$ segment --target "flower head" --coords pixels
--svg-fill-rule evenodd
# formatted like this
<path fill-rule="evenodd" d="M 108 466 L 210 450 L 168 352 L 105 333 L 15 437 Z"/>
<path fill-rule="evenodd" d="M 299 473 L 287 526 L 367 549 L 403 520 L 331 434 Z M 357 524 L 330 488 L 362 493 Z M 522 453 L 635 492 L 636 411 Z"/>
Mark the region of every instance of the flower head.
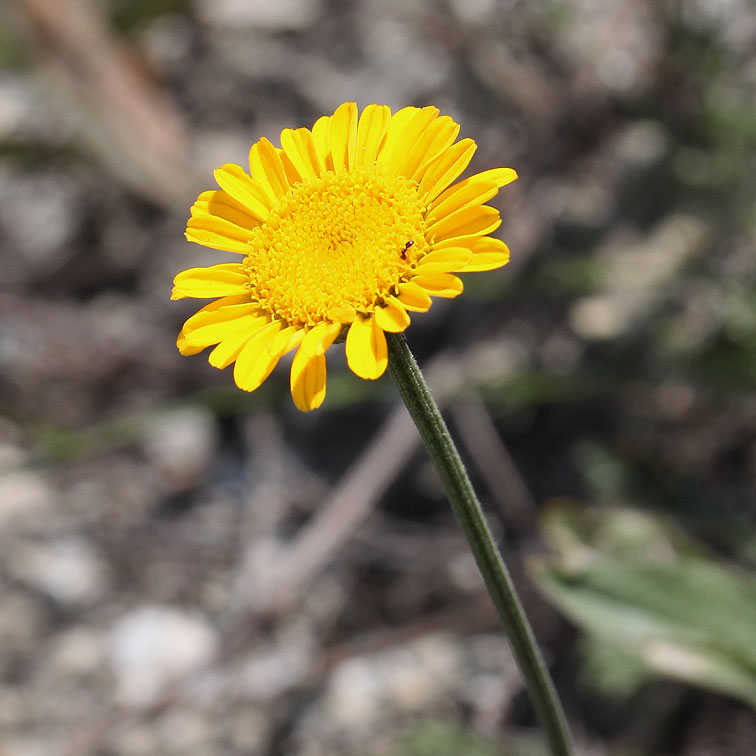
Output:
<path fill-rule="evenodd" d="M 472 139 L 456 140 L 460 126 L 433 107 L 406 107 L 393 114 L 387 106 L 369 105 L 358 115 L 356 103 L 344 103 L 330 116 L 322 116 L 311 129 L 284 129 L 279 149 L 264 137 L 250 148 L 250 171 L 229 163 L 214 171 L 219 190 L 203 192 L 192 207 L 185 235 L 192 242 L 241 255 L 239 261 L 183 270 L 174 280 L 173 299 L 186 297 L 215 299 L 186 321 L 176 343 L 182 355 L 196 354 L 210 345 L 209 363 L 220 369 L 234 363 L 234 380 L 242 390 L 256 390 L 286 352 L 297 349 L 291 367 L 291 392 L 297 408 L 307 411 L 319 407 L 325 397 L 326 377 L 325 351 L 345 332 L 348 367 L 361 378 L 377 379 L 388 365 L 385 332 L 403 332 L 410 323 L 410 313 L 428 311 L 434 297 L 456 297 L 464 287 L 455 273 L 491 270 L 507 263 L 510 251 L 502 241 L 487 236 L 500 225 L 499 211 L 484 204 L 517 175 L 510 167 L 488 170 L 451 185 L 467 166 L 477 146 Z"/>

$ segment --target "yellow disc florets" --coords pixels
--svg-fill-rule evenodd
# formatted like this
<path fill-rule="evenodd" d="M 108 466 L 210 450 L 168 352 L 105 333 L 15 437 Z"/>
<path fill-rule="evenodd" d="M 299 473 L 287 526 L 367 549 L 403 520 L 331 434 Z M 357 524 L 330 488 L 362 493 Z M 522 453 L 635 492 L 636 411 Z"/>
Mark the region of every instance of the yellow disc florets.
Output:
<path fill-rule="evenodd" d="M 324 321 L 339 319 L 338 313 L 352 308 L 359 313 L 369 313 L 395 290 L 396 285 L 407 279 L 416 263 L 427 251 L 424 216 L 426 208 L 418 195 L 416 184 L 402 177 L 392 176 L 378 165 L 340 173 L 328 172 L 318 178 L 309 178 L 291 188 L 261 226 L 254 230 L 244 267 L 249 277 L 252 298 L 276 318 L 297 326 L 313 326 Z"/>

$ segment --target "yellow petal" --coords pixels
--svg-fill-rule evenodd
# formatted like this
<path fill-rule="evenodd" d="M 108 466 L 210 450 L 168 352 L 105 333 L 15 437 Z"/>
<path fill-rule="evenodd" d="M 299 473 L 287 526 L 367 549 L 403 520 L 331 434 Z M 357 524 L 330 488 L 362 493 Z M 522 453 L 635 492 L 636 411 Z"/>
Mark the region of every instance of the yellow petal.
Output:
<path fill-rule="evenodd" d="M 300 350 L 304 350 L 305 353 L 312 356 L 322 354 L 331 346 L 342 330 L 342 323 L 326 323 L 324 322 L 317 325 L 308 331 L 302 340 L 302 344 Z"/>
<path fill-rule="evenodd" d="M 190 331 L 185 330 L 185 337 L 187 346 L 203 348 L 217 344 L 233 334 L 240 329 L 244 327 L 250 334 L 267 323 L 267 318 L 257 315 L 253 312 L 246 312 L 241 314 L 230 314 L 224 319 L 220 319 L 214 322 L 210 321 L 196 327 Z"/>
<path fill-rule="evenodd" d="M 185 235 L 186 239 L 191 242 L 215 249 L 232 252 L 240 254 L 247 254 L 249 250 L 247 242 L 231 238 L 226 235 L 200 228 L 197 228 L 188 226 Z"/>
<path fill-rule="evenodd" d="M 352 324 L 348 332 L 346 340 L 346 354 L 349 367 L 358 376 L 365 379 L 376 379 L 382 375 L 386 368 L 388 362 L 387 345 L 384 333 L 372 317 L 364 318 L 359 316 Z"/>
<path fill-rule="evenodd" d="M 510 253 L 509 249 L 503 241 L 495 238 L 485 236 L 483 237 L 473 237 L 466 243 L 466 247 L 472 251 L 472 257 L 467 265 L 457 272 L 478 272 L 496 269 L 504 265 L 509 261 Z"/>
<path fill-rule="evenodd" d="M 398 286 L 399 293 L 396 298 L 406 310 L 418 312 L 425 312 L 430 308 L 432 301 L 427 292 L 417 284 L 412 282 L 403 283 Z"/>
<path fill-rule="evenodd" d="M 477 180 L 473 182 L 466 180 L 454 185 L 455 192 L 448 195 L 444 201 L 440 202 L 436 201 L 430 205 L 426 217 L 426 221 L 429 225 L 463 208 L 482 205 L 497 194 L 498 188 L 494 182 Z M 445 192 L 440 196 L 445 196 Z"/>
<path fill-rule="evenodd" d="M 391 113 L 389 107 L 385 105 L 372 105 L 365 106 L 358 123 L 355 159 L 355 165 L 359 167 L 372 164 L 376 159 L 380 147 L 391 119 Z"/>
<path fill-rule="evenodd" d="M 182 329 L 177 338 L 177 348 L 182 356 L 191 356 L 200 353 L 205 347 L 200 347 L 187 345 L 184 332 Z"/>
<path fill-rule="evenodd" d="M 508 263 L 510 258 L 509 251 L 506 253 L 499 253 L 495 252 L 487 253 L 482 253 L 479 255 L 474 255 L 470 263 L 463 268 L 459 268 L 456 272 L 464 273 L 473 272 L 481 272 L 493 270 L 502 267 Z"/>
<path fill-rule="evenodd" d="M 289 185 L 283 165 L 276 149 L 268 139 L 263 138 L 251 146 L 249 157 L 250 172 L 253 179 L 259 182 L 269 197 L 280 198 L 288 191 Z"/>
<path fill-rule="evenodd" d="M 447 239 L 437 240 L 432 245 L 433 250 L 440 250 L 450 248 L 457 248 L 459 247 L 468 248 L 474 251 L 474 245 L 479 239 L 493 238 L 476 235 L 460 235 L 462 236 L 451 237 Z"/>
<path fill-rule="evenodd" d="M 301 343 L 306 332 L 303 328 L 299 328 L 290 338 L 286 346 L 284 353 L 285 353 L 299 346 Z"/>
<path fill-rule="evenodd" d="M 324 163 L 326 157 L 330 152 L 330 126 L 331 116 L 324 115 L 317 119 L 311 130 L 313 142 L 321 158 Z"/>
<path fill-rule="evenodd" d="M 385 331 L 395 333 L 403 332 L 410 325 L 410 318 L 406 310 L 398 300 L 392 298 L 391 300 L 387 300 L 385 306 L 376 308 L 374 312 L 374 317 L 377 325 Z"/>
<path fill-rule="evenodd" d="M 430 164 L 453 144 L 461 128 L 450 116 L 441 116 L 432 122 L 417 142 L 415 147 L 408 156 L 405 169 L 411 176 L 412 180 L 419 182 L 422 178 Z"/>
<path fill-rule="evenodd" d="M 511 183 L 518 179 L 518 174 L 514 169 L 507 167 L 493 168 L 475 175 L 479 178 L 487 180 L 490 179 L 496 181 L 498 187 L 502 187 Z"/>
<path fill-rule="evenodd" d="M 302 178 L 311 177 L 317 177 L 323 174 L 325 169 L 322 159 L 316 148 L 311 132 L 305 128 L 297 129 L 284 129 L 281 134 L 281 144 L 285 154 L 291 161 Z"/>
<path fill-rule="evenodd" d="M 354 165 L 358 123 L 358 114 L 356 102 L 347 102 L 338 107 L 331 118 L 330 127 L 330 145 L 333 162 L 333 168 L 335 172 L 351 169 Z"/>
<path fill-rule="evenodd" d="M 443 153 L 428 166 L 418 187 L 418 195 L 426 197 L 427 201 L 431 201 L 461 174 L 467 167 L 476 149 L 476 143 L 471 139 L 467 138 L 459 141 Z"/>
<path fill-rule="evenodd" d="M 404 129 L 401 140 L 397 142 L 393 149 L 389 164 L 391 172 L 395 175 L 410 177 L 414 169 L 408 160 L 416 144 L 422 140 L 430 125 L 438 117 L 439 109 L 433 106 L 427 106 L 414 115 Z"/>
<path fill-rule="evenodd" d="M 433 273 L 414 277 L 411 281 L 420 286 L 432 296 L 446 298 L 453 298 L 459 295 L 463 290 L 463 282 L 458 277 L 448 273 Z"/>
<path fill-rule="evenodd" d="M 495 184 L 499 189 L 517 179 L 517 174 L 512 168 L 495 168 L 475 174 L 449 187 L 434 199 L 430 206 L 432 208 L 437 207 L 458 191 L 474 183 Z"/>
<path fill-rule="evenodd" d="M 432 224 L 426 231 L 426 237 L 433 240 L 434 248 L 439 242 L 449 239 L 463 236 L 488 234 L 495 230 L 501 223 L 499 211 L 487 205 L 462 208 Z"/>
<path fill-rule="evenodd" d="M 395 148 L 401 141 L 404 137 L 405 130 L 410 121 L 420 112 L 419 108 L 412 106 L 408 106 L 396 112 L 391 118 L 388 125 L 385 138 L 380 146 L 377 156 L 377 162 L 384 165 L 390 163 Z"/>
<path fill-rule="evenodd" d="M 463 269 L 472 259 L 473 253 L 468 249 L 461 247 L 455 248 L 451 247 L 446 249 L 432 251 L 421 260 L 413 271 L 415 276 L 441 272 L 450 272 Z"/>
<path fill-rule="evenodd" d="M 300 346 L 292 362 L 290 377 L 291 394 L 296 407 L 300 410 L 306 412 L 315 409 L 321 405 L 325 397 L 326 391 L 326 360 L 324 354 L 312 355 L 308 353 Z"/>
<path fill-rule="evenodd" d="M 222 190 L 209 190 L 201 193 L 191 208 L 191 217 L 210 216 L 218 217 L 244 229 L 250 230 L 260 225 L 260 221 L 248 212 L 246 208 Z"/>
<path fill-rule="evenodd" d="M 269 354 L 277 354 L 281 356 L 300 344 L 305 333 L 303 328 L 295 326 L 288 326 L 278 332 L 267 348 Z"/>
<path fill-rule="evenodd" d="M 221 297 L 205 305 L 185 321 L 182 331 L 188 331 L 205 322 L 205 316 L 208 316 L 222 308 L 232 306 L 244 304 L 252 304 L 248 294 L 237 294 L 237 295 Z"/>
<path fill-rule="evenodd" d="M 230 320 L 243 315 L 256 313 L 258 309 L 257 303 L 252 303 L 248 295 L 234 295 L 220 298 L 200 309 L 184 323 L 183 330 L 187 333 L 201 326 L 226 320 Z"/>
<path fill-rule="evenodd" d="M 237 356 L 234 368 L 234 379 L 238 387 L 246 391 L 253 391 L 266 379 L 279 360 L 281 353 L 268 348 L 274 340 L 282 325 L 281 321 L 273 321 L 257 331 L 245 344 Z"/>
<path fill-rule="evenodd" d="M 249 302 L 249 296 L 245 294 L 233 296 L 223 297 L 207 304 L 185 322 L 182 328 L 177 345 L 181 354 L 196 354 L 211 344 L 216 343 L 221 339 L 204 343 L 193 336 L 194 332 L 200 327 L 213 323 L 231 320 L 255 312 L 257 305 Z M 193 337 L 191 341 L 186 340 L 191 334 Z"/>
<path fill-rule="evenodd" d="M 261 222 L 265 221 L 269 213 L 269 201 L 261 187 L 247 174 L 241 166 L 234 164 L 228 163 L 213 172 L 219 186 L 229 195 L 243 206 L 249 214 L 253 216 Z"/>
<path fill-rule="evenodd" d="M 241 265 L 232 263 L 225 263 L 219 265 L 193 268 L 182 271 L 174 279 L 174 288 L 171 296 L 173 300 L 186 297 L 199 298 L 210 298 L 241 294 L 246 292 L 249 280 Z"/>
<path fill-rule="evenodd" d="M 498 187 L 502 187 L 518 179 L 518 174 L 514 169 L 507 167 L 500 167 L 481 172 L 472 177 L 487 180 L 494 180 L 497 184 Z"/>
<path fill-rule="evenodd" d="M 292 187 L 299 183 L 304 179 L 297 168 L 283 149 L 277 149 L 277 153 L 284 169 L 287 181 Z"/>
<path fill-rule="evenodd" d="M 200 215 L 188 219 L 185 235 L 187 240 L 224 250 L 245 254 L 249 251 L 248 243 L 252 236 L 251 230 L 242 228 L 221 218 L 209 215 Z"/>
<path fill-rule="evenodd" d="M 258 333 L 262 328 L 253 326 L 251 329 L 241 328 L 226 337 L 212 350 L 208 356 L 208 362 L 214 367 L 221 369 L 226 367 L 236 360 L 241 351 L 254 335 Z M 267 327 L 264 323 L 263 328 Z"/>

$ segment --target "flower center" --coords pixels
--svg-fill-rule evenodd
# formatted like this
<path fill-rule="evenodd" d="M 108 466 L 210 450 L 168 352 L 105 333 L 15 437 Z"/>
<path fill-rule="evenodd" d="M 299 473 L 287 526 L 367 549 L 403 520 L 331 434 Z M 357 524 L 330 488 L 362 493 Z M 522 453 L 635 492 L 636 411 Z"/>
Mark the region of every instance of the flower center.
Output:
<path fill-rule="evenodd" d="M 346 311 L 369 313 L 403 281 L 428 249 L 424 234 L 426 206 L 419 199 L 414 183 L 405 178 L 393 176 L 377 165 L 340 173 L 328 172 L 321 177 L 308 179 L 293 187 L 272 211 L 264 224 L 254 230 L 244 265 L 249 276 L 251 296 L 276 318 L 299 327 L 343 319 Z"/>

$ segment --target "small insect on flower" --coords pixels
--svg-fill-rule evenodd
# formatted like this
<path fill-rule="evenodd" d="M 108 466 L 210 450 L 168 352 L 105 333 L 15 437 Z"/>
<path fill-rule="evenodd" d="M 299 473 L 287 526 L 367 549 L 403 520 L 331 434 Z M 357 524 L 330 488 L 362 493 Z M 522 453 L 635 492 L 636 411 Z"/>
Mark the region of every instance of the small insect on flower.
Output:
<path fill-rule="evenodd" d="M 214 172 L 219 189 L 201 193 L 192 207 L 185 234 L 189 241 L 239 255 L 239 260 L 183 270 L 174 280 L 173 299 L 188 297 L 213 300 L 186 321 L 176 341 L 181 354 L 191 355 L 213 346 L 208 362 L 219 369 L 234 364 L 234 380 L 239 387 L 250 392 L 262 384 L 285 353 L 297 349 L 291 367 L 291 392 L 297 408 L 306 411 L 321 406 L 326 392 L 326 350 L 344 333 L 347 362 L 353 372 L 366 380 L 381 377 L 388 363 L 385 332 L 403 332 L 410 323 L 410 314 L 428 311 L 434 297 L 456 297 L 464 287 L 455 273 L 486 271 L 506 265 L 510 253 L 503 241 L 487 236 L 501 224 L 498 210 L 485 204 L 518 175 L 510 168 L 494 168 L 453 183 L 469 164 L 477 145 L 469 137 L 458 141 L 459 125 L 433 107 L 406 107 L 392 114 L 387 105 L 368 105 L 359 115 L 356 103 L 343 103 L 332 115 L 319 118 L 312 128 L 284 129 L 279 148 L 263 137 L 249 151 L 249 173 L 240 165 L 225 164 Z"/>

